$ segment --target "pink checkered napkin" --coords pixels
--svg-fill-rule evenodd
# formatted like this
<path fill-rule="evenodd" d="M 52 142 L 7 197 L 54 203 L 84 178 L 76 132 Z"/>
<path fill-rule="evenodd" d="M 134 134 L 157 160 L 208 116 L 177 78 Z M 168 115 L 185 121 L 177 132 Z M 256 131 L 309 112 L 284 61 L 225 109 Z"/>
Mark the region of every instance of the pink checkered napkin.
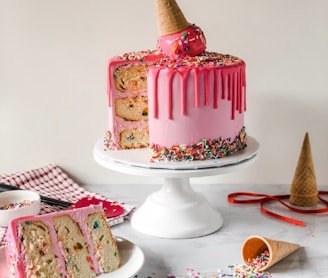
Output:
<path fill-rule="evenodd" d="M 72 179 L 57 166 L 52 164 L 50 164 L 40 168 L 27 171 L 0 175 L 0 183 L 11 185 L 23 189 L 36 191 L 41 195 L 56 199 L 74 203 L 84 197 L 95 197 L 102 200 L 113 201 L 99 194 L 87 191 L 74 182 Z M 121 223 L 127 218 L 134 207 L 133 206 L 118 202 L 124 209 L 124 214 L 120 216 L 108 219 L 111 226 Z M 41 203 L 41 210 L 40 214 L 43 214 L 63 210 L 63 207 L 51 205 L 45 203 Z M 0 247 L 4 244 L 3 239 L 7 228 L 0 227 Z"/>

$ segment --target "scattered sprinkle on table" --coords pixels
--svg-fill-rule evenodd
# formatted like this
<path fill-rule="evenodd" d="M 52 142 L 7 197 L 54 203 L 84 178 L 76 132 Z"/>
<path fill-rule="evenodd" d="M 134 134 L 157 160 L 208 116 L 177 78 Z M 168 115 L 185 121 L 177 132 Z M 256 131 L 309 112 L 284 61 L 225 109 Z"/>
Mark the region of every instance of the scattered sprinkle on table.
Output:
<path fill-rule="evenodd" d="M 272 275 L 268 272 L 263 272 L 258 270 L 258 266 L 257 268 L 251 265 L 239 265 L 235 264 L 233 265 L 229 265 L 228 267 L 228 271 L 226 271 L 219 269 L 214 273 L 214 272 L 210 274 L 202 274 L 199 272 L 191 268 L 186 268 L 187 274 L 185 275 L 174 275 L 170 274 L 165 277 L 168 278 L 224 278 L 228 277 L 241 278 L 272 278 Z M 148 276 L 144 278 L 156 278 L 156 273 L 155 276 Z M 136 274 L 135 278 L 143 278 L 145 277 L 140 277 Z"/>

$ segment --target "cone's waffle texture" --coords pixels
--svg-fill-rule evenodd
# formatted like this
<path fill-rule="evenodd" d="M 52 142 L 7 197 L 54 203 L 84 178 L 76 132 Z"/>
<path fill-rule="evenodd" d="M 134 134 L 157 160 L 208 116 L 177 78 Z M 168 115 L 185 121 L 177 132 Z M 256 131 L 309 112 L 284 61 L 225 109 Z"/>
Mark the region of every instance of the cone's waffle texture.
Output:
<path fill-rule="evenodd" d="M 290 197 L 289 202 L 295 205 L 309 207 L 314 206 L 318 204 L 318 192 L 315 174 L 311 150 L 310 142 L 308 133 L 306 132 L 302 147 L 299 157 L 297 166 L 294 175 L 290 190 Z"/>
<path fill-rule="evenodd" d="M 242 249 L 242 258 L 245 264 L 247 264 L 249 260 L 253 259 L 260 255 L 264 250 L 269 250 L 269 259 L 266 264 L 262 266 L 259 270 L 263 272 L 301 247 L 299 244 L 283 241 L 266 238 L 258 236 L 252 236 L 247 239 L 243 244 Z"/>
<path fill-rule="evenodd" d="M 158 31 L 160 36 L 164 36 L 177 33 L 187 28 L 189 24 L 183 14 L 175 0 L 156 0 L 156 7 L 157 19 Z"/>

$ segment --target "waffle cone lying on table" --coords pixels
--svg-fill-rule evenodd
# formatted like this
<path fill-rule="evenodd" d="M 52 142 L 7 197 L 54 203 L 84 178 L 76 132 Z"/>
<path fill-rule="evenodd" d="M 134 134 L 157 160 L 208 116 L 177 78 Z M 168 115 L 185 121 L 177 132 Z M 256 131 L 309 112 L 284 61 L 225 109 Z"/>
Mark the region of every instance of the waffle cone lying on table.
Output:
<path fill-rule="evenodd" d="M 242 251 L 242 258 L 246 265 L 251 264 L 255 261 L 259 271 L 264 271 L 294 252 L 301 247 L 299 244 L 278 240 L 263 237 L 259 236 L 251 236 L 243 242 Z M 257 258 L 261 258 L 261 263 L 259 266 L 257 263 Z"/>

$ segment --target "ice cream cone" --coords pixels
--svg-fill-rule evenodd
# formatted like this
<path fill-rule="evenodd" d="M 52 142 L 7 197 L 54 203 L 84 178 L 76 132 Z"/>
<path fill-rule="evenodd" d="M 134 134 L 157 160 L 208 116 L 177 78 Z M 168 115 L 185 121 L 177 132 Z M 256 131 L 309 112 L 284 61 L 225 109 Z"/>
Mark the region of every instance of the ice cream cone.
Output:
<path fill-rule="evenodd" d="M 276 240 L 263 237 L 259 236 L 251 236 L 243 242 L 242 251 L 242 258 L 245 264 L 247 264 L 252 260 L 261 255 L 262 251 L 269 250 L 269 257 L 267 261 L 257 270 L 262 271 L 266 270 L 295 251 L 300 248 L 299 244 L 292 243 L 284 241 Z"/>
<path fill-rule="evenodd" d="M 175 0 L 156 0 L 156 5 L 157 21 L 158 31 L 160 36 L 164 36 L 177 33 L 187 28 L 189 25 L 181 10 Z"/>
<path fill-rule="evenodd" d="M 295 205 L 309 207 L 314 206 L 318 204 L 318 192 L 315 174 L 313 163 L 309 136 L 306 132 L 302 147 L 299 157 L 297 166 L 294 175 L 290 190 L 290 195 L 289 202 Z"/>

